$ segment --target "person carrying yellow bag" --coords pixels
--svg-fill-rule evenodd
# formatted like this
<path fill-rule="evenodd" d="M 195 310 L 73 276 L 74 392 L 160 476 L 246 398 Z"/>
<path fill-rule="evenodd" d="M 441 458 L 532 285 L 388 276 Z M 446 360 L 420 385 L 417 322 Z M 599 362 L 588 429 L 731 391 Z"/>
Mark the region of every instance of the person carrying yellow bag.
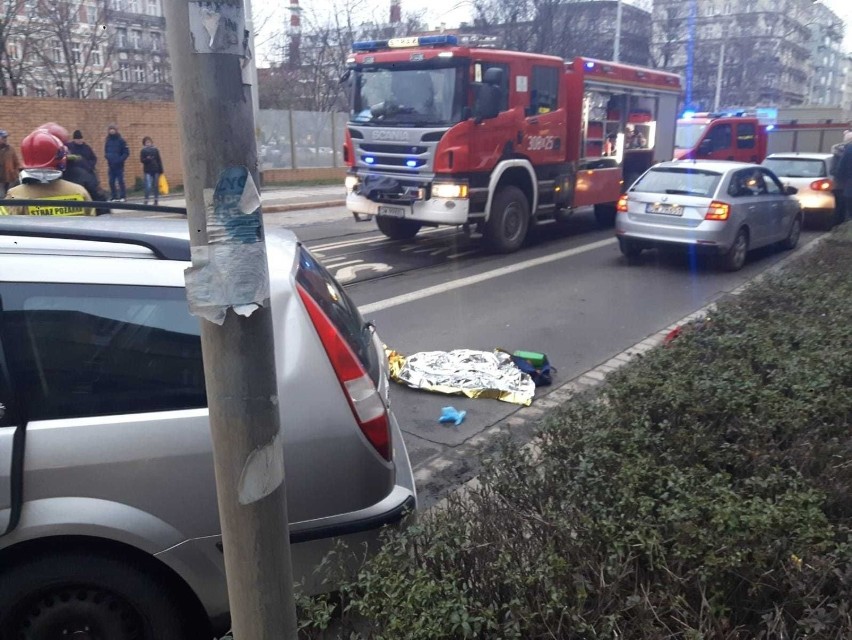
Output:
<path fill-rule="evenodd" d="M 149 204 L 149 198 L 153 197 L 153 204 L 157 206 L 159 196 L 161 192 L 161 185 L 164 178 L 163 171 L 163 165 L 159 151 L 154 145 L 151 137 L 147 136 L 143 138 L 143 147 L 140 153 L 140 160 L 143 166 L 145 191 L 145 205 Z"/>

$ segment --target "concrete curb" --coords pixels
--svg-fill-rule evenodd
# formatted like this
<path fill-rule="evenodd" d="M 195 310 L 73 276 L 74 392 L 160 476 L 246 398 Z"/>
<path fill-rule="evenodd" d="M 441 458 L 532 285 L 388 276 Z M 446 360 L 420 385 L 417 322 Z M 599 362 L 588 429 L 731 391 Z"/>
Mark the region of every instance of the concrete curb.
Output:
<path fill-rule="evenodd" d="M 262 211 L 264 214 L 271 213 L 280 213 L 318 208 L 327 208 L 345 206 L 345 199 L 338 200 L 331 200 L 312 202 L 304 202 L 275 205 L 262 205 Z"/>
<path fill-rule="evenodd" d="M 716 309 L 717 303 L 713 302 L 650 335 L 606 361 L 566 382 L 535 401 L 530 407 L 522 408 L 472 438 L 479 443 L 485 442 L 491 434 L 497 435 L 506 431 L 508 426 L 514 430 L 520 427 L 530 428 L 536 425 L 551 411 L 569 401 L 576 393 L 589 391 L 604 385 L 608 373 L 619 369 L 637 357 L 661 345 L 669 333 L 680 326 L 703 318 Z M 821 235 L 730 292 L 728 296 L 739 296 L 750 286 L 760 281 L 770 274 L 775 273 L 815 249 L 828 235 Z M 434 474 L 447 469 L 454 461 L 442 456 L 429 461 L 415 472 L 415 483 L 426 482 Z M 473 477 L 428 508 L 424 512 L 443 509 L 451 495 L 466 493 L 479 485 L 478 477 Z M 538 439 L 532 439 L 522 447 L 533 452 L 538 448 Z"/>

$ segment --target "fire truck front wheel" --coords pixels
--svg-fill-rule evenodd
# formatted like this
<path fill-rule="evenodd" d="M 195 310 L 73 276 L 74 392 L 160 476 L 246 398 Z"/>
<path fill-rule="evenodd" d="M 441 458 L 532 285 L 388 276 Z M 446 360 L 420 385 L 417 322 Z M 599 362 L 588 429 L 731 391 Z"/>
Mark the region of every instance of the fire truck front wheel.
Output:
<path fill-rule="evenodd" d="M 492 202 L 490 215 L 484 230 L 484 238 L 489 249 L 498 253 L 510 253 L 519 249 L 525 239 L 530 221 L 530 208 L 526 196 L 519 188 L 512 186 L 505 186 L 496 193 Z"/>
<path fill-rule="evenodd" d="M 421 223 L 415 221 L 383 216 L 377 216 L 376 220 L 379 230 L 388 237 L 395 240 L 407 240 L 411 239 L 417 234 L 421 227 Z"/>

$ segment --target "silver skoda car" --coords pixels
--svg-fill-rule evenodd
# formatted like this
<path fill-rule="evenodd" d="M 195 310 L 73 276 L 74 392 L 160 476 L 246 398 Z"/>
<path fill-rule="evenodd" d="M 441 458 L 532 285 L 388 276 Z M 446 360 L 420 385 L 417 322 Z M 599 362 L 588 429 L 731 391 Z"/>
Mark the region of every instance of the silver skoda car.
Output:
<path fill-rule="evenodd" d="M 185 221 L 6 217 L 0 219 L 0 629 L 1 639 L 176 640 L 209 638 L 228 629 L 228 605 L 213 470 L 198 320 L 188 312 L 183 276 L 190 257 Z M 275 341 L 294 570 L 311 591 L 320 589 L 316 566 L 337 539 L 358 546 L 376 542 L 380 528 L 400 525 L 417 503 L 412 470 L 396 419 L 389 408 L 387 366 L 382 343 L 335 280 L 289 232 L 270 230 L 267 235 L 272 311 L 279 338 Z"/>
<path fill-rule="evenodd" d="M 621 251 L 629 259 L 635 259 L 643 249 L 659 246 L 675 246 L 686 247 L 718 255 L 726 269 L 737 270 L 743 267 L 749 250 L 776 243 L 791 249 L 798 243 L 802 224 L 802 214 L 799 202 L 794 198 L 795 188 L 785 187 L 769 169 L 758 165 L 725 161 L 675 161 L 661 163 L 648 170 L 623 195 L 617 204 L 616 233 Z"/>

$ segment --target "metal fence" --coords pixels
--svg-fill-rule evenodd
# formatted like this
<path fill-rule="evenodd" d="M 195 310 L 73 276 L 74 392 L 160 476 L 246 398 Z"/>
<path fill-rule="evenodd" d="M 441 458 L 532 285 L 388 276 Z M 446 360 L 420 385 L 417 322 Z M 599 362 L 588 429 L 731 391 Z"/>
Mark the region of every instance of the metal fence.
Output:
<path fill-rule="evenodd" d="M 338 167 L 343 166 L 342 146 L 347 118 L 347 114 L 331 112 L 314 112 L 290 110 L 259 110 L 257 124 L 259 129 L 258 144 L 258 152 L 261 170 L 284 168 L 288 169 Z"/>

